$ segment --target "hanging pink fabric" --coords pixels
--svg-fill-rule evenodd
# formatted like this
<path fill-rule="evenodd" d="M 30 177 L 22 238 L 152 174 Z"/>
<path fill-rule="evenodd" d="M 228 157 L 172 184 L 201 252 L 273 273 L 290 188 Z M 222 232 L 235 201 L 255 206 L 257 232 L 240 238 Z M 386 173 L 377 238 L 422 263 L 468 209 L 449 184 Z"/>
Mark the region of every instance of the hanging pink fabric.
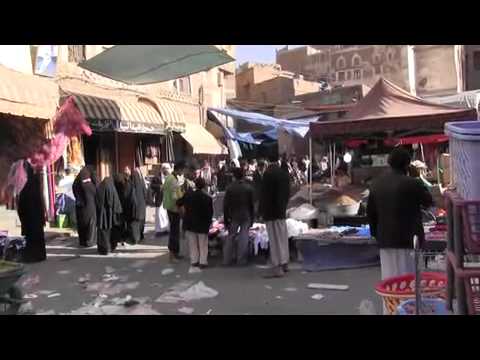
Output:
<path fill-rule="evenodd" d="M 80 136 L 84 134 L 88 136 L 92 135 L 92 130 L 83 115 L 78 109 L 75 104 L 73 97 L 69 97 L 57 112 L 54 119 L 54 127 L 55 135 L 53 139 L 46 143 L 35 153 L 30 158 L 30 162 L 34 168 L 38 169 L 52 164 L 60 158 L 64 152 L 69 142 L 69 138 L 75 136 Z"/>
<path fill-rule="evenodd" d="M 7 186 L 8 191 L 14 196 L 19 194 L 23 189 L 27 181 L 27 175 L 24 166 L 24 160 L 19 160 L 14 162 L 11 167 L 8 175 Z"/>

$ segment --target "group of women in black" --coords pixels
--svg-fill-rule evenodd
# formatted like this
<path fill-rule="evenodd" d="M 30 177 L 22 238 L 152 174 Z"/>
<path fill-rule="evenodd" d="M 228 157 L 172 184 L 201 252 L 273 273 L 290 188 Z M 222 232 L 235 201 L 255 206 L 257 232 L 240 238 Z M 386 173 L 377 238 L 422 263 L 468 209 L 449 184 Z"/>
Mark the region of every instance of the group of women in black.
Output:
<path fill-rule="evenodd" d="M 139 244 L 144 238 L 144 230 L 146 214 L 146 186 L 139 169 L 135 169 L 132 174 L 129 168 L 125 168 L 124 173 L 118 174 L 113 178 L 108 176 L 98 184 L 94 170 L 90 167 L 84 167 L 74 181 L 73 190 L 76 202 L 76 208 L 79 243 L 81 247 L 90 247 L 96 244 L 99 254 L 106 255 L 116 249 L 118 243 L 127 242 L 131 244 Z"/>

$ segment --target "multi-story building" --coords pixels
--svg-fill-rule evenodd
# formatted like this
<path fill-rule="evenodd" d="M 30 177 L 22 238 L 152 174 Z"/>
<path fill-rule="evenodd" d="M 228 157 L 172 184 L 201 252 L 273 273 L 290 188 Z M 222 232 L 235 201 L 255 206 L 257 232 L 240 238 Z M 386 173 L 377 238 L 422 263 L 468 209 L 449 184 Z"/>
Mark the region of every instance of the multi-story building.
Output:
<path fill-rule="evenodd" d="M 302 75 L 294 74 L 293 72 L 283 71 L 280 66 L 276 65 L 245 63 L 237 69 L 236 78 L 237 93 L 236 100 L 273 104 L 283 104 L 288 103 L 293 100 L 296 96 L 304 94 L 318 92 L 321 87 L 321 83 L 305 80 Z"/>
<path fill-rule="evenodd" d="M 283 69 L 297 72 L 304 75 L 306 79 L 321 80 L 326 81 L 333 86 L 346 86 L 362 84 L 371 86 L 382 76 L 405 89 L 414 92 L 423 97 L 448 95 L 465 90 L 472 90 L 480 87 L 480 53 L 477 45 L 465 45 L 465 55 L 457 58 L 458 45 L 417 45 L 413 46 L 401 45 L 315 45 L 298 48 L 278 50 L 277 55 L 277 62 Z M 465 70 L 463 76 L 459 76 L 459 69 L 462 65 Z"/>

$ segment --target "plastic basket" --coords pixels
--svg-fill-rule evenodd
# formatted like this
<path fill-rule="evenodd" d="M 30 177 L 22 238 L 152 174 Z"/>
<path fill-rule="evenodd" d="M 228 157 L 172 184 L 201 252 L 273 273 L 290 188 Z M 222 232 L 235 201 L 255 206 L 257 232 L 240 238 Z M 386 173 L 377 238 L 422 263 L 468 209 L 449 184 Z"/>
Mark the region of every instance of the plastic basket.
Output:
<path fill-rule="evenodd" d="M 462 213 L 464 233 L 463 240 L 465 249 L 467 253 L 474 254 L 480 254 L 480 201 L 464 201 L 462 208 Z"/>
<path fill-rule="evenodd" d="M 450 152 L 452 161 L 452 167 L 451 171 L 454 178 L 454 183 L 459 194 L 466 200 L 480 200 L 480 182 L 477 180 L 480 176 L 480 163 L 478 160 L 480 156 L 480 121 L 467 121 L 463 122 L 445 123 L 445 132 L 449 137 Z"/>
<path fill-rule="evenodd" d="M 470 315 L 480 315 L 480 276 L 469 276 L 464 279 L 465 287 L 466 288 L 467 302 Z"/>
<path fill-rule="evenodd" d="M 401 302 L 412 299 L 415 299 L 415 274 L 407 274 L 405 275 L 386 279 L 378 283 L 375 289 L 376 293 L 382 297 L 388 313 L 392 315 L 396 313 L 397 309 Z M 429 298 L 445 298 L 445 291 L 447 279 L 445 274 L 430 272 L 423 272 L 421 275 L 421 287 L 422 297 Z"/>
<path fill-rule="evenodd" d="M 429 299 L 422 299 L 423 310 L 420 315 L 447 315 L 449 314 L 446 307 L 446 300 L 439 298 L 431 298 Z M 415 311 L 416 301 L 415 299 L 411 299 L 403 302 L 398 306 L 397 311 L 397 315 L 415 315 Z"/>

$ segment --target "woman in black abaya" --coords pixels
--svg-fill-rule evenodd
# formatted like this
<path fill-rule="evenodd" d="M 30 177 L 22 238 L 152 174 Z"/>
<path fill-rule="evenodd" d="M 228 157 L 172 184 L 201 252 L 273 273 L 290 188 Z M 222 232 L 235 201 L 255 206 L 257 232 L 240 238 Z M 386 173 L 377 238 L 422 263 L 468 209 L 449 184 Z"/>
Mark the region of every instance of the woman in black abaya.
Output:
<path fill-rule="evenodd" d="M 93 173 L 88 167 L 84 167 L 77 176 L 73 184 L 72 189 L 75 197 L 76 205 L 77 222 L 80 246 L 85 247 L 93 246 L 96 242 L 97 236 L 97 228 L 96 224 L 97 220 L 96 211 L 96 203 L 95 199 L 96 193 L 96 180 Z"/>
<path fill-rule="evenodd" d="M 18 213 L 21 223 L 22 234 L 25 238 L 26 242 L 26 246 L 23 251 L 23 262 L 38 262 L 46 260 L 46 251 L 44 234 L 45 216 L 45 210 L 41 186 L 40 174 L 36 174 L 27 160 L 24 164 L 27 175 L 27 181 L 18 198 Z"/>
<path fill-rule="evenodd" d="M 146 215 L 146 199 L 147 193 L 145 183 L 141 174 L 140 170 L 138 168 L 133 171 L 131 185 L 132 185 L 131 198 L 132 207 L 131 212 L 131 216 L 129 224 L 129 230 L 133 243 L 136 244 L 144 240 L 144 230 Z"/>
<path fill-rule="evenodd" d="M 112 178 L 108 177 L 102 181 L 97 190 L 96 197 L 98 234 L 97 235 L 97 249 L 99 254 L 105 255 L 115 250 L 118 242 L 122 239 L 118 237 L 118 232 L 112 231 L 114 227 L 118 227 L 121 223 L 122 208 L 119 197 Z"/>
<path fill-rule="evenodd" d="M 123 243 L 124 239 L 128 238 L 127 229 L 127 225 L 131 216 L 131 207 L 132 207 L 130 199 L 131 199 L 131 184 L 129 179 L 126 174 L 118 174 L 114 176 L 114 183 L 122 208 L 122 214 L 120 215 L 118 225 L 114 225 L 112 232 L 112 236 L 118 239 L 118 241 Z"/>

